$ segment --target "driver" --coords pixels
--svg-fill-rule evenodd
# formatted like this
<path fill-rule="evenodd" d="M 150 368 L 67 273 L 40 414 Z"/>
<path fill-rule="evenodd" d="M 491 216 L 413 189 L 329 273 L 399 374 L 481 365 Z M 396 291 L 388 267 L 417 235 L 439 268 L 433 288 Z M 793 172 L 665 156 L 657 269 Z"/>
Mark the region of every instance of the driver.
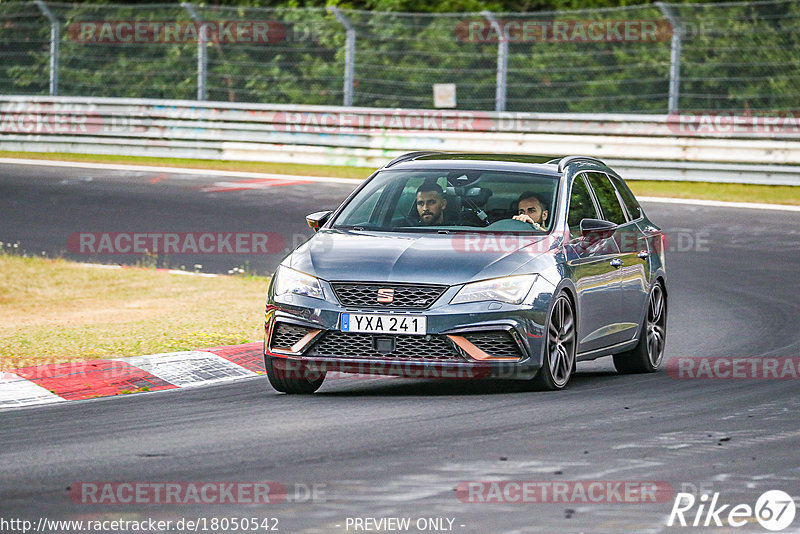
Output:
<path fill-rule="evenodd" d="M 518 200 L 518 215 L 513 216 L 513 219 L 525 222 L 532 224 L 535 229 L 546 232 L 547 220 L 549 213 L 541 196 L 531 191 L 528 191 L 521 194 Z"/>
<path fill-rule="evenodd" d="M 447 201 L 441 188 L 437 183 L 432 181 L 423 183 L 417 190 L 416 201 L 416 205 L 420 220 L 423 225 L 442 225 L 445 221 L 444 213 L 447 205 Z"/>

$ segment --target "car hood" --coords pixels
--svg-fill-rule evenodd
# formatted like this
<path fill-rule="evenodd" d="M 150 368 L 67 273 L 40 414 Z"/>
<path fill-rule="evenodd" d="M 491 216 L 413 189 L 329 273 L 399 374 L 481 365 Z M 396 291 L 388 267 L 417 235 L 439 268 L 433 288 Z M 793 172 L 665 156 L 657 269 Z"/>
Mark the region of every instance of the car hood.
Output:
<path fill-rule="evenodd" d="M 508 275 L 548 250 L 553 239 L 547 236 L 454 233 L 449 235 L 422 233 L 385 233 L 326 229 L 321 231 L 291 254 L 283 264 L 325 280 L 382 281 L 441 284 L 455 284 Z"/>

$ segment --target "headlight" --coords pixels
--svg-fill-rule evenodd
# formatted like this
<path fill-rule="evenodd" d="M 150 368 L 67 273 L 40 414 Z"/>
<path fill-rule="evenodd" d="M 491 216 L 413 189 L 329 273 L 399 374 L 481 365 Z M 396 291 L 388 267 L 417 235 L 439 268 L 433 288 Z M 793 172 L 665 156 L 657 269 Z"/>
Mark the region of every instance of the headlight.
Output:
<path fill-rule="evenodd" d="M 499 301 L 514 304 L 519 304 L 525 299 L 538 275 L 517 275 L 471 283 L 464 286 L 451 301 L 452 304 L 482 301 Z"/>
<path fill-rule="evenodd" d="M 275 275 L 274 290 L 276 296 L 289 293 L 303 295 L 320 299 L 324 299 L 324 295 L 318 279 L 314 277 L 298 271 L 280 265 Z"/>

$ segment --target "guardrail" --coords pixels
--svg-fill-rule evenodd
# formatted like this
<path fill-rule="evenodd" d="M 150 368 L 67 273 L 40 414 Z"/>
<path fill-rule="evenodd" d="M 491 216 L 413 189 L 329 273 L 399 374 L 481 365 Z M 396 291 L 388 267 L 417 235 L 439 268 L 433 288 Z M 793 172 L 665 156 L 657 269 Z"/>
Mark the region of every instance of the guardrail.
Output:
<path fill-rule="evenodd" d="M 652 179 L 800 185 L 800 120 L 788 114 L 780 117 L 752 117 L 705 113 L 663 115 L 591 114 L 541 114 L 537 113 L 390 109 L 107 98 L 0 96 L 0 150 L 101 154 L 279 162 L 376 167 L 402 152 L 414 150 L 431 150 L 500 153 L 518 153 L 551 156 L 579 153 L 607 159 L 628 179 Z"/>

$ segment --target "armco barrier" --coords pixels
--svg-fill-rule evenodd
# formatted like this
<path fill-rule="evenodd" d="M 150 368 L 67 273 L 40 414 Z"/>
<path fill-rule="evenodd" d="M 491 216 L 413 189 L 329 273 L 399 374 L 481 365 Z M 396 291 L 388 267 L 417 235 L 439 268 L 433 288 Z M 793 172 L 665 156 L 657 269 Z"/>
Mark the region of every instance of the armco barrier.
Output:
<path fill-rule="evenodd" d="M 403 151 L 430 150 L 544 155 L 584 154 L 607 159 L 628 179 L 652 179 L 800 185 L 800 123 L 790 116 L 768 118 L 693 114 L 659 115 L 587 114 L 538 114 L 534 113 L 362 108 L 105 98 L 0 96 L 0 150 L 79 153 L 282 162 L 377 167 Z"/>

